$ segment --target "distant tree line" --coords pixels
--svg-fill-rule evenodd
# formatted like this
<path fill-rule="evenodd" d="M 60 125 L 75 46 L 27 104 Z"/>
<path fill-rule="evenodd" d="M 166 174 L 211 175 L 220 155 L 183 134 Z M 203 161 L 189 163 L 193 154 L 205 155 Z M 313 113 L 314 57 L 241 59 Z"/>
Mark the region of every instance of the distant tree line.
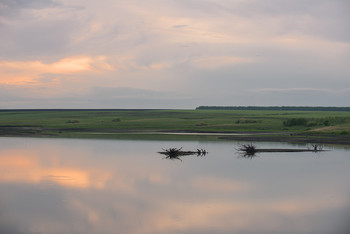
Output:
<path fill-rule="evenodd" d="M 310 106 L 200 106 L 195 109 L 197 110 L 272 110 L 291 111 L 350 111 L 350 107 L 336 107 Z"/>

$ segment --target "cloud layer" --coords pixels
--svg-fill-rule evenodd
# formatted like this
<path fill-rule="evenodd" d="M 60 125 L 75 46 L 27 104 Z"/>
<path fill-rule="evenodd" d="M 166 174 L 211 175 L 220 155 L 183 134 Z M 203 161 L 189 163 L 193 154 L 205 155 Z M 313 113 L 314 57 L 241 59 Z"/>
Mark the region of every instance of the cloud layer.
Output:
<path fill-rule="evenodd" d="M 350 97 L 346 89 L 350 86 L 348 61 L 350 61 L 350 4 L 346 1 L 315 0 L 291 2 L 251 0 L 247 1 L 219 0 L 162 1 L 152 0 L 146 2 L 118 0 L 86 1 L 1 0 L 0 5 L 0 51 L 0 87 L 1 93 L 0 108 L 34 108 L 38 107 L 87 108 L 192 108 L 199 105 L 328 105 L 343 106 Z M 113 95 L 95 92 L 104 89 L 115 90 Z M 129 90 L 131 95 L 119 95 L 120 90 Z"/>

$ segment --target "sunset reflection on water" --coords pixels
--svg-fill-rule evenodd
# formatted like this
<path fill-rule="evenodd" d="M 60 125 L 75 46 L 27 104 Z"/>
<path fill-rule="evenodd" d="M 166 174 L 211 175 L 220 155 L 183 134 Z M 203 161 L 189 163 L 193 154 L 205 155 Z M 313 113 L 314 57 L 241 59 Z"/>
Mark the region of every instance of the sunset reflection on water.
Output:
<path fill-rule="evenodd" d="M 136 141 L 88 140 L 9 138 L 0 138 L 0 205 L 1 209 L 0 233 L 9 233 L 252 233 L 331 233 L 336 233 L 346 229 L 342 220 L 342 214 L 348 213 L 350 188 L 348 180 L 350 173 L 346 167 L 350 161 L 345 150 L 337 149 L 320 155 L 306 154 L 265 155 L 249 161 L 238 157 L 233 152 L 231 143 Z M 188 157 L 183 162 L 163 159 L 155 152 L 165 145 L 179 144 L 187 148 L 207 148 L 210 153 L 207 157 Z"/>

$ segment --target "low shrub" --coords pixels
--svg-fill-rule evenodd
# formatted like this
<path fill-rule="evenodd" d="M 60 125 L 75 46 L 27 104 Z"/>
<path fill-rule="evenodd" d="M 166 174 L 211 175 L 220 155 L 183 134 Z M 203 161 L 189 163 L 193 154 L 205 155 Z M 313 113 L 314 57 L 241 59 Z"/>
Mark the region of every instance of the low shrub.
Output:
<path fill-rule="evenodd" d="M 67 120 L 66 123 L 80 123 L 80 121 L 78 120 Z"/>
<path fill-rule="evenodd" d="M 309 121 L 308 123 L 307 121 L 307 126 L 310 127 L 316 126 L 319 124 L 315 121 Z"/>
<path fill-rule="evenodd" d="M 290 118 L 292 119 L 288 119 L 283 122 L 283 126 L 289 127 L 296 126 L 306 126 L 308 122 L 306 118 Z"/>
<path fill-rule="evenodd" d="M 246 119 L 242 118 L 234 122 L 237 124 L 246 124 L 253 123 L 257 123 L 258 121 L 254 119 Z"/>

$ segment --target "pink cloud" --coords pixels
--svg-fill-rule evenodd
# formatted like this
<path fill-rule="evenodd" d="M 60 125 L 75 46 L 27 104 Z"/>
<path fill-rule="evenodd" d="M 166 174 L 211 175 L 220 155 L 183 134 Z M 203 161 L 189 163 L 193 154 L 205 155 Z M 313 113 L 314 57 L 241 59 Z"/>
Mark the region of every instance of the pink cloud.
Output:
<path fill-rule="evenodd" d="M 41 61 L 0 61 L 0 84 L 18 85 L 29 84 L 36 84 L 40 82 L 39 76 L 49 73 L 54 74 L 69 74 L 91 72 L 99 72 L 109 70 L 113 70 L 113 67 L 106 61 L 106 57 L 102 56 L 95 57 L 83 56 L 76 56 L 74 57 L 64 58 L 56 62 L 50 63 L 44 63 Z"/>

